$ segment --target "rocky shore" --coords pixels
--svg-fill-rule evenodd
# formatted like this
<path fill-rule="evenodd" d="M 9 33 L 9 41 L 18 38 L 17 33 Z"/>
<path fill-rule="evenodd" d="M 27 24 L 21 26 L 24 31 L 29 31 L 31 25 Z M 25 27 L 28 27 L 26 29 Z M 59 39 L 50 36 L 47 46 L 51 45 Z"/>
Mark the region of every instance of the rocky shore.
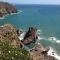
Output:
<path fill-rule="evenodd" d="M 6 24 L 0 27 L 0 43 L 1 41 L 4 42 L 8 42 L 8 44 L 16 48 L 18 47 L 19 48 L 23 48 L 23 45 L 28 45 L 34 41 L 35 41 L 35 43 L 38 38 L 36 33 L 37 31 L 37 29 L 33 27 L 30 27 L 26 33 L 22 41 L 20 40 L 19 40 L 18 36 L 21 35 L 22 31 L 21 31 L 17 29 L 16 28 L 16 27 L 10 24 Z M 36 44 L 38 45 L 34 45 L 36 46 L 29 51 L 29 52 L 31 56 L 33 59 L 34 60 L 56 60 L 54 57 L 46 55 L 48 54 L 46 53 L 50 50 L 47 48 L 46 48 L 41 44 Z"/>
<path fill-rule="evenodd" d="M 33 59 L 34 60 L 58 60 L 54 58 L 55 57 L 49 56 L 47 54 L 47 53 L 49 50 L 49 48 L 45 48 L 43 45 L 39 44 L 38 43 L 35 47 L 30 50 L 31 55 Z"/>
<path fill-rule="evenodd" d="M 0 2 L 0 17 L 2 17 L 8 14 L 15 13 L 17 13 L 17 9 L 15 8 L 16 7 L 8 3 L 4 2 Z"/>
<path fill-rule="evenodd" d="M 15 47 L 21 47 L 21 42 L 18 38 L 17 30 L 13 25 L 9 24 L 6 24 L 0 27 L 0 41 L 5 42 L 5 41 L 9 43 L 11 45 Z"/>

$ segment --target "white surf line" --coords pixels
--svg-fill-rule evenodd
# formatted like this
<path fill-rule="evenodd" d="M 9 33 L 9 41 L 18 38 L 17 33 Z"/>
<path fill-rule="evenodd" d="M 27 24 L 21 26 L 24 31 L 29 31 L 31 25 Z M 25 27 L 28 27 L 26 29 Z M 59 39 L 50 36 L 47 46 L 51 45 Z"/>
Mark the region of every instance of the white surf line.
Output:
<path fill-rule="evenodd" d="M 56 43 L 60 44 L 60 40 L 57 40 Z"/>
<path fill-rule="evenodd" d="M 59 40 L 55 37 L 49 37 L 48 40 L 53 41 L 54 41 L 58 44 L 60 44 L 60 40 Z"/>
<path fill-rule="evenodd" d="M 0 17 L 0 19 L 6 19 L 4 18 L 10 15 L 13 15 L 18 14 L 24 11 L 20 10 L 17 10 L 19 11 L 16 13 L 14 13 L 8 14 L 2 17 Z"/>
<path fill-rule="evenodd" d="M 24 36 L 25 36 L 25 32 L 24 32 L 19 36 L 17 37 L 21 40 L 23 40 Z"/>
<path fill-rule="evenodd" d="M 41 34 L 41 30 L 39 28 L 37 31 L 38 36 L 39 35 Z"/>
<path fill-rule="evenodd" d="M 5 16 L 1 17 L 0 18 L 1 19 L 5 19 Z"/>
<path fill-rule="evenodd" d="M 38 40 L 41 40 L 45 38 L 42 37 L 38 36 Z"/>
<path fill-rule="evenodd" d="M 51 56 L 58 60 L 60 60 L 60 57 L 57 53 L 56 55 L 56 51 L 51 47 L 49 47 L 50 49 L 47 54 L 49 56 Z"/>
<path fill-rule="evenodd" d="M 41 30 L 39 29 L 37 30 L 38 40 L 40 40 L 44 39 L 44 38 L 40 36 L 41 32 Z"/>
<path fill-rule="evenodd" d="M 58 39 L 55 37 L 50 37 L 47 39 L 56 41 Z"/>

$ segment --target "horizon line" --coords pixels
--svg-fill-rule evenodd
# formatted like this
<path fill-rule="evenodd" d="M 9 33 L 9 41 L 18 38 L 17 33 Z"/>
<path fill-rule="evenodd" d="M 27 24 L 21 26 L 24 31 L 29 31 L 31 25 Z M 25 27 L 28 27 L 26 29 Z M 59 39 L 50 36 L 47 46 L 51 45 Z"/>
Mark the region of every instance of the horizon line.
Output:
<path fill-rule="evenodd" d="M 39 4 L 29 3 L 25 4 L 27 3 L 14 3 L 2 1 L 0 1 L 0 2 L 11 3 L 9 4 L 20 5 L 60 5 L 60 4 Z"/>

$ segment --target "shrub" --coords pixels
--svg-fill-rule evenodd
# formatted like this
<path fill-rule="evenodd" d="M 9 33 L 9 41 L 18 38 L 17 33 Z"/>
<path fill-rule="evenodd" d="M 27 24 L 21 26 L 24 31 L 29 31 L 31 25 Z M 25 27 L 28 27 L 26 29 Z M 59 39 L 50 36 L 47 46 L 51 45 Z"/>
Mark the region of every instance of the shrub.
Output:
<path fill-rule="evenodd" d="M 29 52 L 22 48 L 15 48 L 10 45 L 6 42 L 1 42 L 0 40 L 0 60 L 32 60 Z"/>

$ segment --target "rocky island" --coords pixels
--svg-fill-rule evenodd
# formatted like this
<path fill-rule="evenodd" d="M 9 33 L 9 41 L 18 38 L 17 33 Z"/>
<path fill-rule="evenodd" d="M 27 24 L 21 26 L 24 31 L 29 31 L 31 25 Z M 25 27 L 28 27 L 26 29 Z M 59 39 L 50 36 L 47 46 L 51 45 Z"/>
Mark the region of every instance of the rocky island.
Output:
<path fill-rule="evenodd" d="M 0 17 L 2 17 L 8 14 L 15 13 L 17 13 L 17 9 L 15 8 L 16 7 L 8 3 L 4 2 L 0 2 Z"/>

